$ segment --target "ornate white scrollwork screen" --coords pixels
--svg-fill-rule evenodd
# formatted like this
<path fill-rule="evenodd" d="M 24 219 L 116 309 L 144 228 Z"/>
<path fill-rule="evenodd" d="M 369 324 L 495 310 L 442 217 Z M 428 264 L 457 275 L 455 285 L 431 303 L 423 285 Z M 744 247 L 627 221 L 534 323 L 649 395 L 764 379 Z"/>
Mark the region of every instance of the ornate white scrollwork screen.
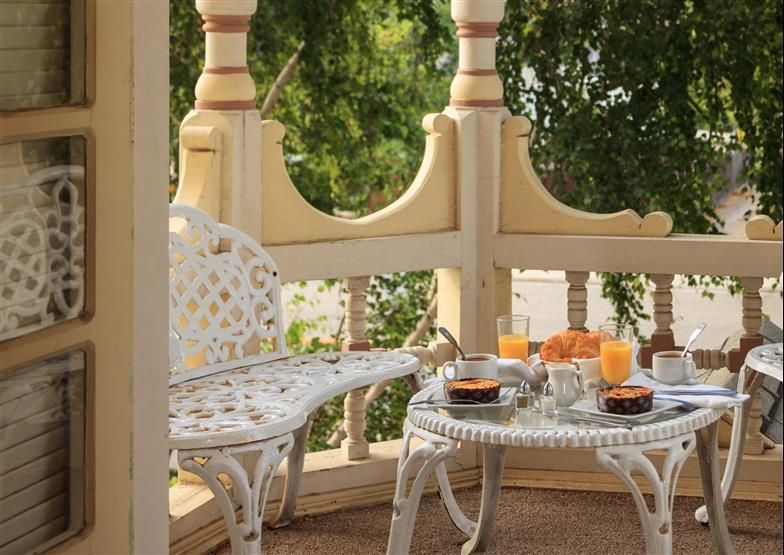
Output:
<path fill-rule="evenodd" d="M 170 370 L 170 381 L 176 382 L 243 364 L 243 359 L 250 359 L 254 362 L 279 359 L 287 355 L 283 332 L 280 299 L 280 279 L 274 262 L 264 249 L 246 234 L 230 226 L 216 222 L 202 210 L 193 207 L 173 204 L 170 209 L 169 258 L 170 280 L 170 323 L 172 335 L 177 339 L 183 361 Z"/>

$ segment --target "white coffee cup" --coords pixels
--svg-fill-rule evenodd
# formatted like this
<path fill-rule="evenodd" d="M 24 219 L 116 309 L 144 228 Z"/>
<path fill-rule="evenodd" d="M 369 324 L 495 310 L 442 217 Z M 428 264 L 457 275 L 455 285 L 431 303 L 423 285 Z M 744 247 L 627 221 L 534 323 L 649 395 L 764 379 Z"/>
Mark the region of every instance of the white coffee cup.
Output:
<path fill-rule="evenodd" d="M 684 357 L 680 351 L 664 351 L 653 354 L 652 364 L 653 378 L 659 382 L 670 385 L 676 385 L 685 383 L 695 378 L 696 371 L 696 367 L 691 354 L 689 353 Z"/>
<path fill-rule="evenodd" d="M 471 378 L 479 378 L 498 379 L 498 360 L 497 356 L 490 354 L 475 353 L 471 354 L 467 354 L 465 360 L 459 358 L 455 361 L 446 362 L 443 366 L 443 375 L 446 379 L 451 380 Z"/>

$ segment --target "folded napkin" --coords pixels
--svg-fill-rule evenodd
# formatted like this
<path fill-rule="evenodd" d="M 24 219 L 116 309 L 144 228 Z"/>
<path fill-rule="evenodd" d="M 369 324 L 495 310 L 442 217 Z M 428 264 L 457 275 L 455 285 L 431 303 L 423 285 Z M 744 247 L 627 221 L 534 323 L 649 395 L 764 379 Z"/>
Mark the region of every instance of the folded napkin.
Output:
<path fill-rule="evenodd" d="M 532 387 L 536 387 L 543 384 L 547 381 L 548 377 L 546 369 L 541 363 L 538 354 L 528 360 L 535 363 L 531 366 L 518 359 L 498 359 L 499 380 L 503 383 L 520 383 L 524 380 Z"/>
<path fill-rule="evenodd" d="M 537 359 L 537 363 L 535 367 L 530 367 L 525 363 L 518 359 L 498 359 L 498 380 L 505 385 L 519 385 L 522 381 L 526 381 L 534 389 L 543 385 L 548 379 L 547 372 L 543 365 L 538 361 L 538 355 L 536 355 Z M 424 381 L 424 385 L 427 386 L 437 383 L 447 381 L 443 376 L 438 376 Z"/>
<path fill-rule="evenodd" d="M 639 372 L 634 374 L 621 385 L 648 387 L 654 391 L 654 397 L 658 399 L 667 400 L 690 404 L 700 408 L 732 408 L 737 407 L 750 398 L 747 394 L 739 394 L 734 390 L 701 383 L 691 384 L 668 385 L 656 381 L 643 372 Z"/>

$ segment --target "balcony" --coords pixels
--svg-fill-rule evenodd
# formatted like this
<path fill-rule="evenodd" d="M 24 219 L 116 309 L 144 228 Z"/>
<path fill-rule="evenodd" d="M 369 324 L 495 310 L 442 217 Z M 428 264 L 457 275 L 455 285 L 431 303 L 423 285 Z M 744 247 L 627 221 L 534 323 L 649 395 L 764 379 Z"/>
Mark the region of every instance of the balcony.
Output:
<path fill-rule="evenodd" d="M 333 347 L 358 350 L 370 347 L 368 291 L 377 276 L 422 270 L 434 272 L 430 306 L 400 349 L 417 357 L 432 375 L 456 355 L 449 343 L 421 339 L 434 322 L 449 328 L 469 352 L 496 352 L 495 316 L 523 312 L 534 318 L 530 355 L 553 331 L 592 329 L 615 315 L 600 299 L 601 274 L 649 275 L 643 309 L 652 319 L 642 330 L 641 365 L 648 366 L 653 352 L 681 346 L 694 322 L 708 319 L 710 328 L 693 354 L 700 372 L 723 384 L 739 371 L 747 353 L 767 340 L 769 320 L 781 327 L 782 224 L 762 213 L 738 218 L 725 234 L 680 234 L 666 212 L 638 213 L 630 209 L 607 214 L 580 211 L 557 200 L 539 177 L 545 170 L 532 122 L 507 106 L 496 62 L 496 26 L 512 9 L 501 0 L 452 0 L 456 66 L 447 107 L 435 102 L 423 119 L 421 165 L 412 183 L 385 208 L 355 220 L 321 212 L 307 202 L 293 164 L 311 162 L 293 155 L 285 121 L 264 120 L 247 57 L 247 24 L 257 7 L 255 0 L 201 0 L 194 4 L 204 18 L 206 57 L 193 108 L 180 127 L 176 203 L 194 206 L 250 235 L 276 259 L 284 284 L 335 279 L 343 291 L 318 301 L 334 305 L 320 308 L 343 319 L 345 331 Z M 166 341 L 167 305 L 165 199 L 167 131 L 166 2 L 24 2 L 2 9 L 7 80 L 2 118 L 0 232 L 3 241 L 0 326 L 0 552 L 57 550 L 68 553 L 163 552 L 166 540 Z M 294 521 L 286 529 L 264 531 L 263 548 L 269 552 L 383 552 L 389 531 L 402 439 L 375 441 L 364 432 L 368 418 L 380 414 L 383 385 L 349 393 L 328 450 L 307 453 Z M 574 538 L 603 537 L 596 550 L 619 553 L 642 549 L 643 536 L 631 498 L 620 480 L 597 465 L 593 449 L 512 448 L 506 453 L 501 500 L 491 552 L 584 552 Z M 739 552 L 781 552 L 782 444 L 770 440 L 769 401 L 782 390 L 764 386 L 750 401 L 749 431 L 742 437 L 744 461 L 728 511 L 732 541 Z M 198 477 L 181 469 L 168 493 L 168 543 L 172 553 L 226 552 L 227 528 L 214 495 Z M 698 457 L 690 455 L 678 480 L 674 545 L 676 551 L 712 552 L 711 531 L 693 520 L 703 490 Z M 458 502 L 470 517 L 477 514 L 485 461 L 480 444 L 462 440 L 446 468 Z M 411 552 L 457 552 L 462 538 L 449 522 L 429 482 L 417 521 Z M 696 301 L 697 292 L 682 285 L 694 276 L 733 278 L 738 294 L 716 288 L 720 302 Z M 264 517 L 272 519 L 282 502 L 286 462 L 274 476 Z M 727 461 L 733 415 L 727 411 L 720 423 L 721 463 Z M 664 452 L 655 451 L 650 460 L 663 467 Z M 188 39 L 203 40 L 195 23 Z M 642 492 L 652 491 L 646 480 L 637 480 Z"/>
<path fill-rule="evenodd" d="M 426 145 L 419 172 L 405 194 L 383 210 L 356 220 L 346 220 L 319 212 L 304 200 L 289 176 L 284 155 L 285 123 L 261 120 L 257 111 L 236 108 L 252 102 L 253 90 L 233 87 L 239 76 L 212 69 L 201 76 L 196 92 L 196 106 L 181 127 L 181 179 L 175 202 L 194 205 L 256 238 L 276 260 L 283 282 L 336 279 L 345 283 L 346 348 L 366 345 L 367 311 L 365 296 L 370 276 L 433 269 L 437 275 L 437 292 L 431 316 L 456 333 L 467 351 L 495 352 L 495 315 L 513 312 L 512 271 L 519 269 L 563 272 L 562 290 L 546 315 L 577 331 L 595 325 L 586 285 L 594 272 L 649 274 L 653 282 L 651 343 L 640 351 L 642 365 L 649 365 L 652 353 L 680 345 L 685 338 L 674 332 L 673 284 L 683 276 L 737 276 L 744 292 L 738 314 L 722 314 L 742 332 L 734 343 L 694 351 L 698 369 L 738 371 L 748 350 L 762 343 L 763 312 L 773 310 L 780 322 L 780 299 L 760 295 L 767 279 L 781 276 L 781 225 L 763 215 L 753 216 L 736 235 L 674 234 L 671 216 L 660 211 L 641 216 L 630 210 L 606 215 L 576 211 L 553 198 L 537 177 L 529 152 L 532 123 L 507 112 L 497 89 L 492 43 L 470 40 L 469 34 L 460 38 L 460 67 L 475 59 L 487 66 L 459 72 L 453 83 L 451 105 L 442 112 L 423 117 Z M 307 454 L 296 515 L 314 517 L 296 521 L 287 529 L 267 533 L 263 545 L 272 552 L 318 550 L 326 536 L 337 551 L 377 552 L 385 548 L 401 440 L 369 442 L 363 436 L 365 414 L 372 412 L 377 389 L 346 396 L 344 448 Z M 504 493 L 493 550 L 514 552 L 518 534 L 529 549 L 567 551 L 574 547 L 541 517 L 573 507 L 588 518 L 577 524 L 573 534 L 598 534 L 606 522 L 626 522 L 615 549 L 623 551 L 642 543 L 629 498 L 613 494 L 623 488 L 616 478 L 598 469 L 589 449 L 514 448 L 507 456 L 503 477 Z M 761 399 L 754 399 L 742 470 L 730 512 L 737 549 L 753 551 L 781 548 L 781 528 L 776 519 L 761 516 L 782 500 L 782 447 L 761 436 Z M 222 516 L 208 488 L 196 477 L 180 469 L 178 484 L 170 489 L 170 540 L 172 553 L 207 552 L 226 540 Z M 676 550 L 704 550 L 708 535 L 691 518 L 701 491 L 697 458 L 691 456 L 678 482 Z M 463 441 L 447 470 L 460 498 L 475 509 L 482 472 L 481 449 L 475 444 Z M 430 553 L 457 544 L 447 519 L 429 516 L 439 511 L 432 496 L 424 503 L 415 535 L 414 551 Z M 241 66 L 246 52 L 207 29 L 207 58 L 215 66 Z M 403 346 L 424 364 L 436 369 L 456 355 L 448 343 Z M 284 464 L 273 482 L 266 515 L 275 515 L 283 492 Z M 497 22 L 503 13 L 469 1 L 473 21 Z M 346 525 L 368 532 L 363 539 L 348 535 Z M 727 443 L 731 420 L 723 423 L 723 445 Z M 209 7 L 202 15 L 221 16 L 220 7 Z M 745 526 L 755 530 L 753 539 L 738 531 Z M 534 353 L 541 342 L 529 345 Z"/>

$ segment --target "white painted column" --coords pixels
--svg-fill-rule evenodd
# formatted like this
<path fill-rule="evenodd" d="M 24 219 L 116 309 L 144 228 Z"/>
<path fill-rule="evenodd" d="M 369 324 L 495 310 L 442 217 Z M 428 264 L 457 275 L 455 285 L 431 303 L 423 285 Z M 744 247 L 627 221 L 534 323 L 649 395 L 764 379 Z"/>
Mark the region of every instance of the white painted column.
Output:
<path fill-rule="evenodd" d="M 196 0 L 195 4 L 204 22 L 202 29 L 205 33 L 205 63 L 195 89 L 195 109 L 185 117 L 181 129 L 180 158 L 181 164 L 180 185 L 175 202 L 186 202 L 204 209 L 219 221 L 238 227 L 259 242 L 261 238 L 261 155 L 261 121 L 256 105 L 256 88 L 247 65 L 247 35 L 250 17 L 256 10 L 257 0 Z M 200 167 L 191 172 L 187 171 L 186 160 L 193 162 L 198 158 L 197 154 L 209 158 L 209 172 Z M 194 134 L 211 138 L 208 147 L 192 139 Z"/>
<path fill-rule="evenodd" d="M 497 352 L 495 316 L 511 313 L 511 271 L 494 268 L 493 238 L 499 227 L 501 124 L 511 115 L 503 106 L 503 89 L 495 68 L 495 44 L 497 26 L 503 16 L 505 0 L 452 0 L 451 15 L 456 24 L 459 41 L 459 67 L 450 89 L 450 105 L 444 112 L 455 121 L 457 144 L 458 223 L 462 237 L 462 253 L 461 268 L 444 269 L 438 271 L 438 323 L 448 327 L 468 352 Z"/>

